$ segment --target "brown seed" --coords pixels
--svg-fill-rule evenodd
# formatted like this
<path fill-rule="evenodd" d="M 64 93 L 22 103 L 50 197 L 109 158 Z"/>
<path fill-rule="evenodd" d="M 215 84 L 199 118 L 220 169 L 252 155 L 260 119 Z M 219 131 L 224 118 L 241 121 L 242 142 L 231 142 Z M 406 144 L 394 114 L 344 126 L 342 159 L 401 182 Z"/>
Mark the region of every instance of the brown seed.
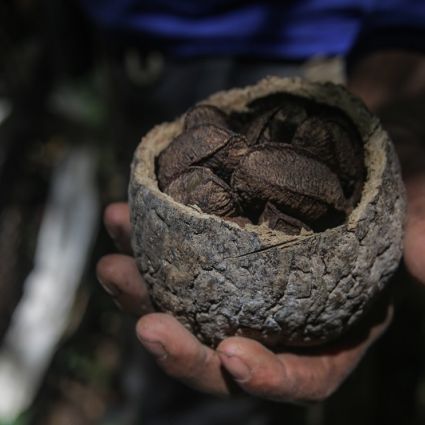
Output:
<path fill-rule="evenodd" d="M 321 218 L 332 208 L 345 212 L 346 204 L 338 178 L 326 165 L 312 158 L 303 155 L 290 145 L 282 144 L 267 144 L 255 148 L 242 160 L 233 174 L 231 184 L 233 189 L 246 204 L 271 201 L 278 207 L 289 214 L 294 215 L 309 222 Z"/>
<path fill-rule="evenodd" d="M 231 111 L 228 116 L 228 124 L 230 129 L 237 133 L 246 134 L 246 131 L 251 122 L 257 114 L 250 111 Z"/>
<path fill-rule="evenodd" d="M 335 146 L 335 132 L 339 130 L 333 126 L 328 126 L 324 121 L 317 117 L 311 117 L 299 126 L 294 136 L 293 145 L 299 147 L 306 149 L 317 158 L 333 169 L 337 167 L 334 150 Z"/>
<path fill-rule="evenodd" d="M 266 223 L 270 229 L 281 231 L 290 235 L 296 235 L 300 234 L 303 228 L 306 230 L 311 231 L 310 227 L 301 221 L 293 217 L 286 214 L 281 211 L 275 206 L 271 203 L 269 201 L 266 205 L 264 210 L 259 219 L 259 224 Z"/>
<path fill-rule="evenodd" d="M 191 128 L 196 127 L 200 125 L 205 125 L 210 124 L 215 125 L 218 127 L 228 128 L 227 115 L 223 111 L 213 105 L 197 105 L 190 109 L 186 114 L 184 121 L 184 129 L 187 130 Z"/>
<path fill-rule="evenodd" d="M 177 136 L 165 150 L 160 153 L 158 160 L 158 179 L 160 188 L 162 189 L 167 186 L 179 175 L 190 166 L 199 164 L 218 151 L 227 144 L 234 134 L 229 130 L 212 125 L 201 125 L 203 126 L 193 127 Z"/>
<path fill-rule="evenodd" d="M 226 145 L 202 163 L 202 165 L 212 169 L 218 176 L 226 180 L 228 180 L 236 167 L 249 150 L 245 136 L 238 134 L 234 134 L 228 141 Z"/>
<path fill-rule="evenodd" d="M 229 186 L 222 180 L 215 175 L 212 171 L 207 168 L 201 167 L 191 167 L 174 180 L 164 191 L 173 198 L 177 202 L 187 205 L 197 205 L 203 212 L 220 216 L 231 216 L 236 214 L 237 206 L 235 199 Z"/>
<path fill-rule="evenodd" d="M 278 142 L 281 143 L 290 143 L 298 126 L 307 118 L 307 114 L 304 108 L 297 103 L 291 102 L 292 103 L 287 103 L 281 106 L 273 116 L 268 126 L 269 139 L 274 143 Z"/>
<path fill-rule="evenodd" d="M 307 118 L 307 114 L 304 108 L 300 105 L 294 102 L 283 103 L 262 113 L 252 120 L 250 124 L 245 130 L 247 135 L 249 145 L 268 143 L 290 143 L 297 127 L 301 123 Z"/>
<path fill-rule="evenodd" d="M 340 177 L 342 186 L 347 195 L 351 195 L 355 187 L 362 184 L 364 171 L 363 160 L 361 153 L 356 148 L 356 141 L 347 129 L 347 127 L 336 121 L 326 117 L 310 117 L 299 126 L 296 132 L 292 143 L 309 151 L 324 163 Z"/>
<path fill-rule="evenodd" d="M 245 135 L 246 134 L 248 145 L 251 146 L 262 143 L 266 142 L 270 142 L 269 135 L 266 131 L 272 117 L 276 113 L 277 109 L 267 111 L 253 118 L 249 123 L 244 130 Z"/>

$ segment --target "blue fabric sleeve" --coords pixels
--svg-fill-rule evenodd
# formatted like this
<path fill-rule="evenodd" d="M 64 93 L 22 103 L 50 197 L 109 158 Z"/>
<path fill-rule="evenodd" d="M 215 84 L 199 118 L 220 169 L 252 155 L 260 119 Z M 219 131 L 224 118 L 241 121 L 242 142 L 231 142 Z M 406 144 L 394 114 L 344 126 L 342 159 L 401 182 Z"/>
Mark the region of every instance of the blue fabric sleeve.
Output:
<path fill-rule="evenodd" d="M 121 39 L 123 45 L 133 44 L 143 48 L 154 48 L 162 50 L 167 54 L 178 56 L 235 55 L 263 58 L 303 60 L 312 56 L 346 54 L 354 47 L 365 49 L 367 44 L 379 46 L 394 46 L 418 48 L 424 43 L 421 37 L 417 38 L 418 33 L 425 30 L 425 0 L 294 0 L 288 1 L 264 0 L 80 0 L 82 6 L 95 22 L 115 39 Z"/>
<path fill-rule="evenodd" d="M 349 73 L 354 63 L 363 57 L 375 51 L 393 49 L 400 49 L 425 53 L 425 0 L 388 0 L 382 1 L 376 0 L 375 6 L 363 24 L 358 37 L 353 46 L 347 55 L 347 72 Z"/>

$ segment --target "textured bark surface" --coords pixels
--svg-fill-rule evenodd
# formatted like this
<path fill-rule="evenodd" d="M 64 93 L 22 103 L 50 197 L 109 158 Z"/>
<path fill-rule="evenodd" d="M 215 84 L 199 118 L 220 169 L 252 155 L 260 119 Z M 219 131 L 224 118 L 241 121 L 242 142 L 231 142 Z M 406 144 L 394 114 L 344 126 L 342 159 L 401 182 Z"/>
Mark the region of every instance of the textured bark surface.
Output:
<path fill-rule="evenodd" d="M 247 224 L 242 227 L 235 222 L 203 213 L 197 208 L 181 205 L 159 190 L 155 172 L 155 159 L 182 130 L 183 118 L 156 127 L 144 137 L 135 154 L 129 191 L 134 250 L 139 269 L 150 287 L 152 299 L 159 310 L 173 314 L 201 340 L 213 346 L 229 335 L 240 335 L 252 337 L 271 347 L 279 345 L 317 345 L 339 336 L 360 319 L 383 288 L 396 268 L 401 256 L 405 200 L 398 162 L 391 143 L 375 118 L 341 86 L 311 83 L 296 79 L 268 78 L 251 87 L 218 93 L 205 101 L 229 113 L 242 111 L 249 102 L 275 92 L 293 94 L 341 108 L 357 126 L 364 145 L 367 176 L 359 202 L 344 224 L 315 234 L 305 231 L 293 236 L 266 227 Z"/>

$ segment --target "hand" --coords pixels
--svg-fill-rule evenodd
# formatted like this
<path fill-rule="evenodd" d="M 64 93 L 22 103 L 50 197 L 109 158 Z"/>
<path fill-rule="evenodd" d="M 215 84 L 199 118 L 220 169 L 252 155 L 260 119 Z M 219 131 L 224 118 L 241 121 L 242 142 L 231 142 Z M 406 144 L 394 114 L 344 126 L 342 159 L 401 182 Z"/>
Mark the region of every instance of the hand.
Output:
<path fill-rule="evenodd" d="M 408 206 L 406 227 L 404 243 L 404 259 L 407 269 L 413 277 L 425 285 L 425 127 L 423 117 L 423 106 L 425 102 L 425 80 L 424 76 L 425 60 L 423 53 L 396 49 L 392 50 L 384 49 L 362 57 L 352 66 L 348 83 L 348 87 L 353 93 L 362 98 L 370 109 L 380 117 L 381 121 L 393 140 L 399 156 L 406 186 Z"/>
<path fill-rule="evenodd" d="M 290 352 L 274 353 L 255 341 L 240 337 L 231 337 L 221 342 L 215 350 L 201 344 L 189 331 L 170 315 L 159 313 L 153 313 L 145 284 L 137 269 L 135 262 L 131 255 L 129 240 L 130 229 L 128 204 L 112 204 L 106 209 L 104 220 L 109 233 L 116 243 L 127 255 L 114 254 L 103 257 L 98 264 L 97 270 L 99 281 L 122 309 L 142 317 L 138 321 L 136 328 L 137 335 L 142 345 L 156 357 L 158 365 L 168 374 L 201 391 L 217 395 L 229 395 L 238 387 L 247 393 L 270 400 L 281 401 L 302 402 L 323 400 L 334 392 L 355 367 L 368 348 L 384 331 L 391 320 L 392 308 L 385 304 L 382 309 L 376 308 L 366 324 L 337 344 L 324 348 Z"/>
<path fill-rule="evenodd" d="M 404 242 L 404 259 L 407 269 L 416 280 L 425 285 L 425 175 L 421 176 L 417 176 L 406 181 L 406 187 L 408 203 L 408 207 L 406 227 Z"/>

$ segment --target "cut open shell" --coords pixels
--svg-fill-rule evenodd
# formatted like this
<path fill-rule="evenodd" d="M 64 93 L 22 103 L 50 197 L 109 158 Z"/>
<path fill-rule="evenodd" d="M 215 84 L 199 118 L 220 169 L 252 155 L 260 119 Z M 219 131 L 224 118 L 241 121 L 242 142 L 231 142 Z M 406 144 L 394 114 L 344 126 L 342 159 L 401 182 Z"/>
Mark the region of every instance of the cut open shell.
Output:
<path fill-rule="evenodd" d="M 241 227 L 237 222 L 204 213 L 198 208 L 180 204 L 159 189 L 156 174 L 156 158 L 183 129 L 184 117 L 155 127 L 142 140 L 134 156 L 129 191 L 133 249 L 139 269 L 149 287 L 152 299 L 158 310 L 173 314 L 202 341 L 213 346 L 228 336 L 237 335 L 252 337 L 270 347 L 285 345 L 299 346 L 316 345 L 335 339 L 356 323 L 367 311 L 381 292 L 398 265 L 401 256 L 405 202 L 404 189 L 394 148 L 378 119 L 340 85 L 314 83 L 301 80 L 269 77 L 250 87 L 217 93 L 201 103 L 216 106 L 227 113 L 244 111 L 249 103 L 273 93 L 287 93 L 339 108 L 350 118 L 357 128 L 363 143 L 366 178 L 359 202 L 344 223 L 317 233 L 304 230 L 295 235 L 248 223 Z"/>

